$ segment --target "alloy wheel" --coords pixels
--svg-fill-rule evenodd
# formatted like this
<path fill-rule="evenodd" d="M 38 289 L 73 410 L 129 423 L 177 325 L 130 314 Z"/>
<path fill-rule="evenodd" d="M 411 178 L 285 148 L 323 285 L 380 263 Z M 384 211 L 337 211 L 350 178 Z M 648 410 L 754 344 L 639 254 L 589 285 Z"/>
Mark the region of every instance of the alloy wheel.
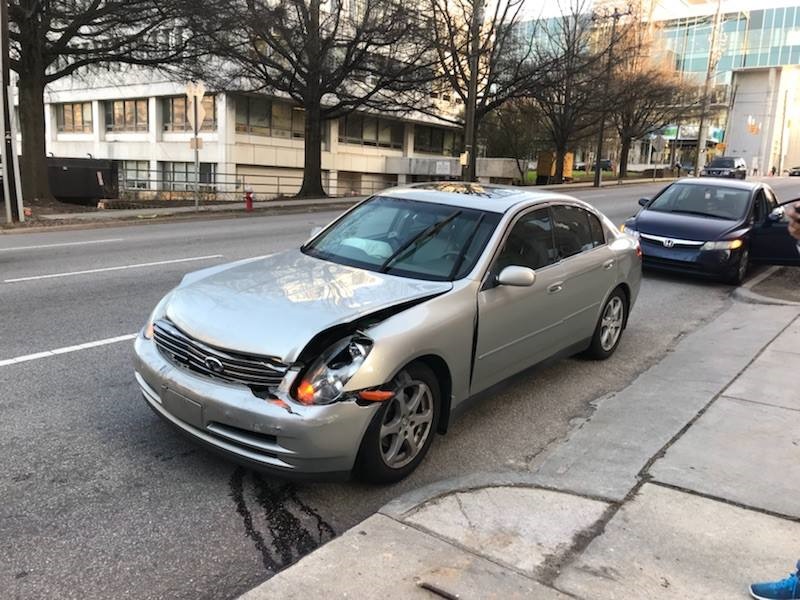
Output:
<path fill-rule="evenodd" d="M 610 351 L 614 348 L 620 337 L 622 331 L 624 319 L 624 304 L 622 299 L 618 296 L 613 296 L 607 304 L 603 314 L 601 324 L 600 341 L 602 349 L 606 352 Z"/>
<path fill-rule="evenodd" d="M 412 379 L 410 375 L 404 371 L 398 377 L 398 383 L 394 397 L 390 400 L 381 424 L 379 440 L 381 454 L 385 464 L 391 468 L 399 469 L 410 463 L 419 454 L 431 432 L 434 415 L 433 398 L 432 392 L 425 382 Z"/>

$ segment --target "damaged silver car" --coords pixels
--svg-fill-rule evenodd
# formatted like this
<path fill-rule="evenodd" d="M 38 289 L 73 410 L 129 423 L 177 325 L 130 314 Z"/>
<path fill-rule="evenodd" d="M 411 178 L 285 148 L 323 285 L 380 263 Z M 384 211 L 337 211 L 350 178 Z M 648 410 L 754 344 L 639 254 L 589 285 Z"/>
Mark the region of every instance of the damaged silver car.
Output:
<path fill-rule="evenodd" d="M 474 184 L 440 183 L 390 189 L 355 206 L 297 249 L 209 268 L 190 274 L 158 304 L 135 342 L 135 377 L 148 404 L 159 416 L 196 440 L 243 463 L 284 476 L 300 475 L 318 479 L 352 473 L 372 482 L 393 482 L 411 473 L 423 459 L 436 433 L 445 433 L 466 400 L 506 378 L 550 357 L 583 352 L 598 360 L 610 357 L 618 346 L 641 283 L 641 255 L 637 240 L 619 231 L 590 205 L 564 195 Z"/>

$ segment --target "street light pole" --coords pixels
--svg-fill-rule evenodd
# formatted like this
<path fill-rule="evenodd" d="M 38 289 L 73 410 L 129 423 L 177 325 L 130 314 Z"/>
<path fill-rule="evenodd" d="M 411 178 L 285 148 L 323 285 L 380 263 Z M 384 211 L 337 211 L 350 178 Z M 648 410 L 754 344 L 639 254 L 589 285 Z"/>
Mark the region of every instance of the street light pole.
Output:
<path fill-rule="evenodd" d="M 612 13 L 600 15 L 596 13 L 592 15 L 593 20 L 599 20 L 612 19 L 611 35 L 603 89 L 603 102 L 600 119 L 595 161 L 595 169 L 593 183 L 593 187 L 600 187 L 602 179 L 602 159 L 605 131 L 606 109 L 608 98 L 609 83 L 611 78 L 613 63 L 613 53 L 616 40 L 616 29 L 618 21 L 623 17 L 631 14 L 630 8 L 625 12 L 620 12 L 616 6 Z"/>
<path fill-rule="evenodd" d="M 0 124 L 3 142 L 2 155 L 3 190 L 7 220 L 11 223 L 18 222 L 24 222 L 24 213 L 18 179 L 17 163 L 15 159 L 16 141 L 12 136 L 13 103 L 10 98 L 10 67 L 8 26 L 9 22 L 7 0 L 0 0 Z"/>
<path fill-rule="evenodd" d="M 694 175 L 698 176 L 703 165 L 701 164 L 703 153 L 705 149 L 706 139 L 705 129 L 706 125 L 706 114 L 708 110 L 709 98 L 709 90 L 711 82 L 714 76 L 719 58 L 718 43 L 718 32 L 721 20 L 721 6 L 722 0 L 718 0 L 711 33 L 708 66 L 704 85 L 698 132 L 697 150 L 696 150 Z"/>
<path fill-rule="evenodd" d="M 483 8 L 484 0 L 473 0 L 472 19 L 470 25 L 470 47 L 468 92 L 465 119 L 465 151 L 467 155 L 467 162 L 462 168 L 462 180 L 467 181 L 474 181 L 476 174 L 476 162 L 475 149 L 476 125 L 475 121 L 477 102 L 478 72 L 480 62 L 479 58 L 481 43 L 480 37 L 483 20 Z"/>

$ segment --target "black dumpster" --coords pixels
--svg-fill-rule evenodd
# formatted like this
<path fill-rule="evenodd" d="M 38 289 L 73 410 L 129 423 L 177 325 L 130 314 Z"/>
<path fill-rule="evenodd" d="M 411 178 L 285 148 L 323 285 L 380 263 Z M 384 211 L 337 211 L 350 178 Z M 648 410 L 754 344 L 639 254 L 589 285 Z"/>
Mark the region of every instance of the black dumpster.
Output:
<path fill-rule="evenodd" d="M 118 167 L 116 161 L 104 159 L 48 157 L 47 161 L 49 182 L 51 191 L 55 198 L 68 202 L 91 205 L 96 204 L 97 200 L 118 198 L 119 194 Z"/>

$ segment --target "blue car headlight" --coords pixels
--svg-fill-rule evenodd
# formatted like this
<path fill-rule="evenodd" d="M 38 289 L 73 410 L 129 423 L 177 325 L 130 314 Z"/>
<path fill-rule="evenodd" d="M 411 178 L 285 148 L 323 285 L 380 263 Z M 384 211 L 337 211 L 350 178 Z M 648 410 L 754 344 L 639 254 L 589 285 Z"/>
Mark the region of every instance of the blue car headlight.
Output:
<path fill-rule="evenodd" d="M 740 239 L 733 239 L 735 240 L 712 241 L 707 242 L 700 248 L 704 251 L 733 250 L 737 249 L 743 246 L 743 241 Z"/>

